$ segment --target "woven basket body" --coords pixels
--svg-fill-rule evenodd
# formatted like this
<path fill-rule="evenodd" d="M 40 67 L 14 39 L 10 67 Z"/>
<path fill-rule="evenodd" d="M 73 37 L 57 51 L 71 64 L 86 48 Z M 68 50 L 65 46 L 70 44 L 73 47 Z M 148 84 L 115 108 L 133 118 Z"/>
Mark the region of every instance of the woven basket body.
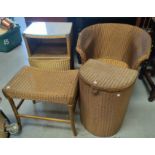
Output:
<path fill-rule="evenodd" d="M 70 68 L 70 58 L 66 59 L 68 58 L 60 59 L 37 59 L 29 58 L 29 61 L 30 65 L 44 70 L 51 71 L 58 71 L 69 70 Z"/>
<path fill-rule="evenodd" d="M 84 126 L 88 131 L 97 136 L 111 136 L 115 134 L 120 128 L 124 118 L 127 108 L 131 94 L 133 86 L 133 85 L 127 89 L 120 92 L 111 92 L 101 91 L 96 95 L 92 93 L 92 91 L 91 86 L 86 83 L 81 79 L 80 80 L 80 111 L 81 121 Z"/>
<path fill-rule="evenodd" d="M 102 62 L 95 60 L 89 59 L 80 69 L 79 75 L 80 95 L 80 111 L 81 121 L 85 128 L 93 134 L 97 136 L 111 136 L 115 134 L 120 128 L 123 121 L 124 116 L 126 112 L 129 101 L 132 91 L 135 82 L 137 77 L 137 71 L 130 69 L 108 64 L 106 62 Z"/>

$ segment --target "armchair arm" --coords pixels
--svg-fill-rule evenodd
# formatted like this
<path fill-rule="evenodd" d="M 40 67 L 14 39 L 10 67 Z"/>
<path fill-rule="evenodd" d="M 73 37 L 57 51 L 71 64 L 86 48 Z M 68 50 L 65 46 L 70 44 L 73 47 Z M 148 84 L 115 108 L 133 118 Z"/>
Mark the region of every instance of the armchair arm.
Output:
<path fill-rule="evenodd" d="M 85 33 L 85 31 L 80 33 L 79 32 L 79 36 L 77 41 L 76 50 L 79 55 L 80 55 L 82 64 L 85 63 L 88 59 L 93 57 L 93 48 L 94 46 L 93 41 L 93 37 L 91 33 Z"/>
<path fill-rule="evenodd" d="M 77 52 L 80 56 L 82 64 L 84 64 L 85 63 L 87 59 L 86 54 L 81 48 L 80 45 L 77 44 L 76 49 Z"/>
<path fill-rule="evenodd" d="M 149 58 L 151 50 L 151 42 L 152 44 L 151 38 L 149 34 L 146 33 L 148 32 L 143 32 L 141 35 L 143 36 L 136 36 L 135 40 L 133 40 L 133 45 L 132 50 L 134 51 L 132 55 L 132 61 L 131 68 L 136 69 L 138 69 L 139 65 L 145 60 Z"/>

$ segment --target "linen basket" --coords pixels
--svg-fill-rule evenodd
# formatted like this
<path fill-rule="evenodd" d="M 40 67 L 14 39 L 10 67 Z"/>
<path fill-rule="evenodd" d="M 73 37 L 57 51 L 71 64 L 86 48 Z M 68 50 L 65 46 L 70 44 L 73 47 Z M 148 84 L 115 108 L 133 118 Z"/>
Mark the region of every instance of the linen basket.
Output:
<path fill-rule="evenodd" d="M 97 60 L 89 59 L 80 69 L 79 75 L 80 95 L 80 111 L 81 121 L 84 126 L 88 131 L 97 136 L 111 136 L 115 134 L 120 128 L 124 118 L 127 108 L 131 94 L 137 75 L 138 71 L 127 68 L 119 67 L 105 62 L 101 62 Z"/>

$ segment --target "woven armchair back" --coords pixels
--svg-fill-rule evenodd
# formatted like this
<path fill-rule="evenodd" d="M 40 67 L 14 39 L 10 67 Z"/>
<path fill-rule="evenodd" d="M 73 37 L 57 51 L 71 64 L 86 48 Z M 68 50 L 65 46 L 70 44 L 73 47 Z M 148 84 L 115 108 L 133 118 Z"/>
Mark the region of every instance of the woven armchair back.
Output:
<path fill-rule="evenodd" d="M 114 59 L 126 62 L 129 66 L 130 68 L 137 69 L 140 63 L 149 57 L 151 48 L 151 39 L 148 33 L 138 27 L 126 24 L 114 24 L 108 23 L 110 24 L 98 24 L 90 26 L 84 29 L 80 32 L 78 40 L 76 49 L 79 54 L 80 54 L 82 62 L 83 63 L 89 59 L 90 58 L 98 59 L 99 58 L 107 58 Z"/>

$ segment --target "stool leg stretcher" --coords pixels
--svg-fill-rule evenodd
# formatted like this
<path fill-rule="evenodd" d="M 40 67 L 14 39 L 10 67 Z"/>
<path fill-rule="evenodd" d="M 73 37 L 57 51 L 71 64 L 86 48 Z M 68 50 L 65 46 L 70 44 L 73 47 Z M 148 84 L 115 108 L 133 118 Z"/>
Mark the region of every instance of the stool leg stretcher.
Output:
<path fill-rule="evenodd" d="M 15 115 L 16 120 L 19 127 L 19 131 L 23 130 L 22 129 L 21 119 L 20 118 L 38 119 L 41 120 L 52 121 L 66 123 L 71 125 L 71 128 L 74 136 L 78 135 L 77 134 L 75 126 L 74 116 L 75 112 L 75 106 L 77 105 L 73 104 L 73 105 L 71 104 L 67 105 L 69 113 L 69 120 L 65 119 L 60 119 L 54 118 L 44 117 L 32 115 L 19 114 L 18 111 L 18 110 L 21 106 L 24 101 L 24 99 L 21 99 L 21 100 L 17 106 L 15 104 L 14 100 L 10 97 L 2 90 L 2 91 L 4 95 L 8 100 L 10 104 Z M 33 99 L 33 103 L 36 103 L 35 99 L 34 101 Z"/>

